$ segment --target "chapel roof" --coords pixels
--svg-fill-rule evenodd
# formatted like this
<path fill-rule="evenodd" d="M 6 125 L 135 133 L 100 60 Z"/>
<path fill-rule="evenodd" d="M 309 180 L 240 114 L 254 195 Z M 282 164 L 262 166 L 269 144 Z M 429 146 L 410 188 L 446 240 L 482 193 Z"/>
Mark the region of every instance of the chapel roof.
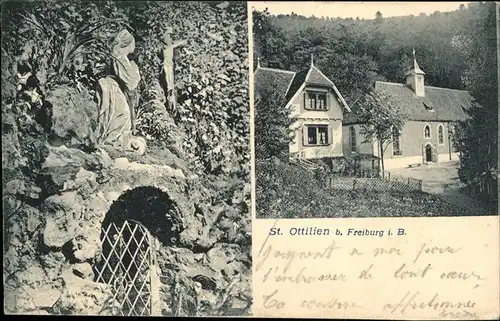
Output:
<path fill-rule="evenodd" d="M 263 68 L 259 66 L 254 74 L 254 88 L 256 93 L 263 93 L 267 89 L 270 84 L 273 84 L 275 93 L 282 97 L 283 97 L 282 105 L 285 105 L 287 101 L 285 99 L 291 83 L 295 76 L 295 72 L 288 71 L 271 68 Z"/>
<path fill-rule="evenodd" d="M 466 111 L 472 106 L 474 99 L 468 91 L 429 86 L 425 86 L 425 97 L 420 97 L 416 96 L 411 88 L 403 84 L 397 83 L 377 81 L 375 87 L 375 92 L 386 92 L 390 94 L 395 103 L 403 107 L 408 112 L 409 120 L 418 121 L 455 121 L 464 120 L 469 117 Z M 343 124 L 352 124 L 361 122 L 360 118 L 354 112 L 345 114 Z"/>

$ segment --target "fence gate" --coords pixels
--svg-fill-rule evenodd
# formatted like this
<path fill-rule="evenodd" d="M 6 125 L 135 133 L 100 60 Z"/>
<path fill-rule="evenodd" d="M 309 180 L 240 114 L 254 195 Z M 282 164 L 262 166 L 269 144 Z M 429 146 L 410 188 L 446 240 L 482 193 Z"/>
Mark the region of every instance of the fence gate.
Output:
<path fill-rule="evenodd" d="M 155 252 L 152 248 L 155 243 L 148 230 L 141 224 L 132 220 L 125 220 L 121 223 L 110 222 L 108 226 L 103 226 L 101 235 L 102 249 L 101 260 L 94 267 L 95 281 L 111 285 L 113 293 L 111 300 L 112 314 L 126 316 L 142 316 L 157 315 L 158 286 L 155 262 Z"/>

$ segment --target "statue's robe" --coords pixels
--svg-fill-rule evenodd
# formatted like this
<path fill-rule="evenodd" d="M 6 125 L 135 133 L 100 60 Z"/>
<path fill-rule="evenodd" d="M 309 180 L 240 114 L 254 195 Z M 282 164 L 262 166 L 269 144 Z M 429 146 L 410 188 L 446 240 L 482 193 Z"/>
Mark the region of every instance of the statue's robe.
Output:
<path fill-rule="evenodd" d="M 124 55 L 119 55 L 114 63 L 114 69 L 116 76 L 109 76 L 99 80 L 99 85 L 98 100 L 100 108 L 98 122 L 98 135 L 100 143 L 109 144 L 113 145 L 123 143 L 131 134 L 133 129 L 135 116 L 134 109 L 136 102 L 135 95 L 135 91 L 141 78 L 140 77 L 139 69 L 135 62 L 131 61 Z"/>

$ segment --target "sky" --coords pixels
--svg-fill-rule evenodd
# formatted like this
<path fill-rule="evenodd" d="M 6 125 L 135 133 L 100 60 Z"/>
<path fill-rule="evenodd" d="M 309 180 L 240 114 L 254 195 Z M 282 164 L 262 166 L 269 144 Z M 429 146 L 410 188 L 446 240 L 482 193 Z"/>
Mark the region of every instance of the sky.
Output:
<path fill-rule="evenodd" d="M 294 13 L 308 17 L 313 15 L 317 17 L 347 18 L 374 19 L 377 11 L 382 13 L 383 17 L 418 15 L 422 13 L 430 14 L 436 11 L 444 12 L 457 10 L 461 3 L 466 5 L 470 2 L 325 2 L 321 1 L 309 2 L 282 2 L 261 1 L 257 2 L 251 2 L 251 6 L 260 11 L 264 10 L 266 6 L 271 14 L 287 14 Z"/>

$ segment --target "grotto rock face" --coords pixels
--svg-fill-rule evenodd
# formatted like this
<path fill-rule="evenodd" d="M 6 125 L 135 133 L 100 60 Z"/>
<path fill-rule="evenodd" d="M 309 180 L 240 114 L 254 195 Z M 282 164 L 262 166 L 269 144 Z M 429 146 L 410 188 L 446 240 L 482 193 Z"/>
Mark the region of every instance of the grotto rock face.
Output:
<path fill-rule="evenodd" d="M 159 268 L 161 272 L 161 295 L 163 299 L 162 314 L 179 314 L 176 310 L 181 311 L 180 315 L 187 316 L 194 315 L 195 311 L 203 311 L 210 315 L 210 310 L 216 307 L 220 309 L 234 310 L 236 315 L 244 314 L 249 307 L 249 298 L 244 296 L 245 293 L 250 294 L 250 280 L 248 271 L 251 267 L 251 262 L 242 252 L 241 248 L 236 244 L 219 243 L 206 253 L 195 253 L 187 249 L 166 248 L 162 251 L 159 261 Z M 224 297 L 231 298 L 226 301 L 222 300 Z"/>
<path fill-rule="evenodd" d="M 113 286 L 95 281 L 95 263 L 102 259 L 102 227 L 112 222 L 118 224 L 128 219 L 140 222 L 155 241 L 151 249 L 155 253 L 151 268 L 158 275 L 159 305 L 162 314 L 179 316 L 229 314 L 247 314 L 250 308 L 250 236 L 244 228 L 233 222 L 241 212 L 239 208 L 243 203 L 231 190 L 222 192 L 212 188 L 187 170 L 187 166 L 166 165 L 162 161 L 144 163 L 122 156 L 113 158 L 107 151 L 99 150 L 88 155 L 80 150 L 62 147 L 51 147 L 37 179 L 40 190 L 29 188 L 20 181 L 8 181 L 9 192 L 4 199 L 8 213 L 16 213 L 10 221 L 4 248 L 5 306 L 10 308 L 12 313 L 109 314 L 117 303 L 113 301 Z M 18 195 L 33 195 L 30 202 L 20 201 Z"/>
<path fill-rule="evenodd" d="M 86 314 L 90 315 L 107 314 L 110 312 L 108 304 L 112 297 L 112 291 L 111 286 L 80 278 L 75 271 L 75 267 L 71 270 L 67 270 L 63 272 L 62 277 L 64 285 L 61 295 L 53 307 L 53 311 L 60 314 Z M 86 268 L 78 266 L 84 270 L 88 270 L 89 267 Z"/>

